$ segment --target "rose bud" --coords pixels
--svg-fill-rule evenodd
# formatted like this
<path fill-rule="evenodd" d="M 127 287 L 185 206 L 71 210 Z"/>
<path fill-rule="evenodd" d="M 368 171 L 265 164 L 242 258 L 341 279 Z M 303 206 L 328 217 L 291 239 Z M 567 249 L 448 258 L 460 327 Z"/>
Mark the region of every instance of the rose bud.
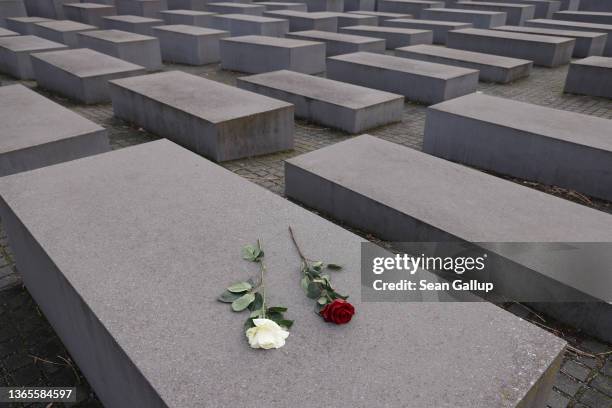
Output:
<path fill-rule="evenodd" d="M 349 323 L 355 313 L 354 306 L 348 302 L 342 299 L 336 299 L 330 303 L 326 304 L 324 308 L 320 312 L 320 314 L 326 322 L 331 322 L 337 324 L 344 324 Z"/>

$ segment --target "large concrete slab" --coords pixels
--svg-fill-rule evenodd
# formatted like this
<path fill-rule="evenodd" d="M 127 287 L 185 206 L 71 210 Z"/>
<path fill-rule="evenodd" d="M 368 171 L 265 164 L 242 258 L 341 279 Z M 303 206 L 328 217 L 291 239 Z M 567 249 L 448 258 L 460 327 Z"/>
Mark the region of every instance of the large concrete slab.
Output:
<path fill-rule="evenodd" d="M 521 78 L 527 77 L 531 72 L 533 63 L 531 61 L 468 51 L 425 45 L 416 45 L 396 49 L 395 54 L 396 56 L 443 64 L 452 65 L 467 68 L 479 70 L 479 80 L 484 82 L 509 83 Z"/>
<path fill-rule="evenodd" d="M 218 2 L 214 3 L 208 3 L 206 9 L 207 11 L 216 13 L 221 14 L 242 14 L 260 16 L 265 11 L 265 7 L 260 5 L 252 4 L 235 3 L 227 2 Z"/>
<path fill-rule="evenodd" d="M 265 6 L 266 11 L 283 10 L 290 10 L 297 11 L 306 12 L 308 11 L 306 3 L 284 2 L 276 2 L 270 1 L 272 2 L 256 2 L 253 4 Z"/>
<path fill-rule="evenodd" d="M 471 23 L 476 28 L 490 28 L 506 24 L 507 14 L 506 12 L 501 12 L 477 10 L 471 10 L 444 8 L 431 8 L 422 11 L 421 16 L 424 19 L 446 21 L 454 21 L 467 23 Z"/>
<path fill-rule="evenodd" d="M 423 10 L 431 8 L 438 8 L 445 7 L 444 1 L 428 0 L 377 0 L 377 11 L 410 14 L 421 19 Z"/>
<path fill-rule="evenodd" d="M 571 11 L 560 11 L 553 14 L 553 19 L 583 22 L 601 24 L 605 24 L 609 25 L 612 24 L 612 12 Z"/>
<path fill-rule="evenodd" d="M 300 396 L 311 395 L 299 404 L 305 408 L 322 407 L 334 400 L 351 407 L 397 406 L 409 401 L 414 407 L 439 407 L 450 401 L 464 407 L 518 406 L 532 408 L 547 398 L 566 343 L 539 328 L 489 303 L 425 303 L 361 302 L 359 295 L 361 238 L 260 187 L 169 142 L 161 140 L 1 180 L 2 220 L 26 286 L 105 406 L 116 408 L 150 407 L 193 408 L 211 405 L 244 407 L 250 405 L 255 394 L 259 405 L 277 408 L 292 405 Z M 260 237 L 266 249 L 271 302 L 290 306 L 289 315 L 297 319 L 284 348 L 275 352 L 250 351 L 239 319 L 216 301 L 218 288 L 249 275 L 239 254 L 240 246 Z M 287 226 L 291 224 L 305 252 L 324 259 L 340 259 L 346 272 L 334 275 L 334 283 L 350 295 L 358 313 L 349 326 L 331 327 L 312 312 L 312 303 L 296 284 L 296 255 L 287 235 Z M 271 387 L 267 376 L 254 376 L 244 365 L 292 379 L 286 387 Z M 325 393 L 310 393 L 321 386 L 321 367 L 345 367 L 343 375 L 326 378 Z M 237 392 L 235 383 L 249 383 L 249 393 Z M 446 380 L 443 396 L 438 386 L 441 377 Z M 410 355 L 410 364 L 400 357 Z M 392 256 L 383 249 L 380 256 Z M 325 352 L 312 344 L 325 346 Z M 113 254 L 110 268 L 108 254 Z"/>
<path fill-rule="evenodd" d="M 286 35 L 289 38 L 324 42 L 326 46 L 326 56 L 332 56 L 363 51 L 372 52 L 383 53 L 386 47 L 384 38 L 376 38 L 367 36 L 336 33 L 325 31 L 310 30 L 309 31 L 292 32 Z"/>
<path fill-rule="evenodd" d="M 526 22 L 526 26 L 531 27 L 536 27 L 575 31 L 592 32 L 605 33 L 608 35 L 608 39 L 612 38 L 612 25 L 597 24 L 558 20 L 542 19 L 534 19 Z M 603 53 L 604 56 L 612 56 L 612 40 L 606 41 L 606 42 L 606 44 Z"/>
<path fill-rule="evenodd" d="M 532 27 L 505 26 L 495 27 L 496 30 L 516 32 L 559 37 L 572 38 L 576 41 L 572 57 L 581 58 L 591 56 L 602 56 L 608 37 L 607 33 L 598 33 L 579 31 Z"/>
<path fill-rule="evenodd" d="M 248 73 L 261 73 L 286 69 L 307 74 L 316 74 L 324 72 L 326 68 L 325 58 L 326 56 L 325 43 L 285 38 L 258 36 L 240 36 L 220 40 L 221 68 L 236 71 Z"/>
<path fill-rule="evenodd" d="M 436 44 L 446 44 L 448 33 L 450 31 L 473 27 L 471 23 L 467 23 L 448 21 L 425 20 L 421 19 L 392 19 L 383 21 L 382 24 L 384 26 L 415 29 L 431 30 L 433 33 L 433 42 Z"/>
<path fill-rule="evenodd" d="M 343 130 L 355 134 L 373 128 L 400 121 L 403 113 L 404 98 L 400 95 L 375 90 L 342 82 L 285 70 L 239 78 L 237 83 L 240 88 L 292 103 L 295 107 L 295 115 L 321 125 Z"/>
<path fill-rule="evenodd" d="M 144 67 L 150 71 L 161 70 L 162 64 L 159 41 L 157 38 L 118 30 L 98 30 L 79 33 L 79 43 L 81 47 L 91 49 Z"/>
<path fill-rule="evenodd" d="M 122 15 L 118 16 L 104 17 L 104 28 L 108 29 L 132 32 L 138 34 L 151 36 L 153 33 L 153 27 L 164 25 L 164 21 L 160 19 L 131 15 Z"/>
<path fill-rule="evenodd" d="M 595 11 L 612 12 L 612 5 L 609 0 L 580 0 L 578 9 L 588 11 Z"/>
<path fill-rule="evenodd" d="M 115 15 L 117 14 L 115 6 L 95 3 L 70 3 L 63 6 L 66 19 L 79 22 L 86 24 L 93 25 L 97 27 L 103 27 L 103 17 Z"/>
<path fill-rule="evenodd" d="M 376 7 L 377 0 L 344 0 L 344 11 L 346 12 L 363 10 L 366 11 L 375 11 Z"/>
<path fill-rule="evenodd" d="M 290 10 L 276 10 L 274 11 L 266 11 L 262 14 L 267 17 L 285 19 L 289 21 L 289 31 L 293 32 L 300 31 L 312 30 L 336 32 L 338 27 L 337 17 L 333 14 L 328 12 L 302 12 Z"/>
<path fill-rule="evenodd" d="M 196 76 L 176 71 L 162 73 L 119 80 L 111 82 L 113 109 L 116 116 L 134 123 L 154 133 L 172 140 L 200 154 L 219 162 L 287 150 L 293 148 L 293 105 Z"/>
<path fill-rule="evenodd" d="M 185 10 L 198 11 L 202 11 L 206 10 L 206 4 L 213 1 L 207 0 L 167 0 L 168 6 L 168 10 Z"/>
<path fill-rule="evenodd" d="M 340 222 L 389 241 L 402 242 L 427 242 L 454 241 L 476 243 L 494 251 L 496 246 L 486 245 L 491 242 L 550 243 L 576 243 L 609 242 L 612 234 L 612 217 L 608 214 L 457 164 L 403 146 L 365 135 L 285 161 L 285 195 Z M 573 270 L 560 266 L 526 271 L 502 269 L 493 273 L 489 278 L 500 283 L 496 290 L 507 299 L 515 299 L 536 288 L 549 294 L 571 292 L 583 299 L 592 296 L 593 302 L 568 303 L 550 302 L 536 305 L 550 311 L 557 318 L 609 339 L 611 305 L 594 299 L 609 299 L 607 267 Z M 515 260 L 520 254 L 505 255 Z M 397 178 L 389 178 L 389 174 L 402 174 Z M 592 285 L 597 281 L 603 282 L 601 286 Z"/>
<path fill-rule="evenodd" d="M 0 27 L 5 27 L 5 19 L 11 17 L 26 17 L 27 15 L 26 6 L 25 8 L 24 0 L 0 0 Z"/>
<path fill-rule="evenodd" d="M 72 0 L 26 0 L 25 3 L 28 16 L 48 18 L 49 19 L 64 19 L 63 4 L 75 2 Z"/>
<path fill-rule="evenodd" d="M 86 31 L 97 30 L 98 28 L 92 25 L 85 24 L 68 20 L 50 21 L 35 23 L 35 29 L 36 36 L 48 39 L 48 40 L 65 44 L 69 47 L 78 47 L 78 39 L 77 34 Z"/>
<path fill-rule="evenodd" d="M 18 84 L 0 87 L 0 153 L 0 176 L 26 171 L 108 151 L 110 147 L 105 129 L 23 86 Z"/>
<path fill-rule="evenodd" d="M 344 11 L 344 0 L 302 0 L 302 2 L 306 4 L 309 12 L 322 12 L 326 11 L 335 12 L 340 12 Z"/>
<path fill-rule="evenodd" d="M 570 62 L 575 43 L 573 38 L 558 37 L 493 30 L 475 29 L 463 29 L 454 31 L 448 33 L 447 47 L 453 48 L 523 59 L 532 60 L 534 64 L 549 67 L 556 67 Z"/>
<path fill-rule="evenodd" d="M 520 4 L 504 3 L 486 2 L 464 1 L 458 1 L 453 7 L 462 9 L 491 11 L 498 12 L 505 12 L 507 15 L 506 23 L 509 25 L 524 25 L 525 21 L 535 18 L 535 6 L 530 4 Z"/>
<path fill-rule="evenodd" d="M 35 35 L 35 28 L 34 24 L 40 22 L 49 21 L 49 19 L 41 17 L 12 17 L 6 19 L 6 25 L 8 29 L 23 35 Z"/>
<path fill-rule="evenodd" d="M 37 52 L 66 49 L 66 45 L 34 36 L 14 36 L 12 37 L 0 37 L 0 71 L 19 79 L 34 79 L 34 73 L 30 55 Z"/>
<path fill-rule="evenodd" d="M 122 15 L 127 15 L 151 18 L 159 18 L 159 12 L 167 9 L 166 1 L 160 0 L 114 0 L 117 10 L 117 14 Z"/>
<path fill-rule="evenodd" d="M 327 77 L 333 79 L 394 93 L 400 94 L 413 101 L 430 104 L 474 92 L 478 81 L 478 71 L 469 69 L 415 60 L 387 55 L 363 52 L 330 57 L 327 61 Z"/>
<path fill-rule="evenodd" d="M 559 0 L 561 4 L 560 10 L 578 10 L 581 2 L 581 0 Z"/>
<path fill-rule="evenodd" d="M 581 60 L 573 61 L 570 65 L 565 84 L 565 92 L 594 96 L 606 97 L 612 99 L 612 58 L 606 57 L 593 56 Z"/>
<path fill-rule="evenodd" d="M 212 16 L 217 14 L 215 13 L 193 10 L 182 10 L 168 10 L 160 12 L 160 16 L 166 25 L 192 25 L 202 27 L 210 27 L 212 20 Z"/>
<path fill-rule="evenodd" d="M 349 13 L 368 15 L 377 17 L 378 21 L 378 25 L 382 25 L 383 21 L 394 19 L 409 18 L 413 18 L 414 16 L 410 14 L 402 13 L 391 13 L 387 12 L 373 11 L 358 10 L 356 11 L 349 11 Z"/>
<path fill-rule="evenodd" d="M 330 13 L 337 17 L 338 24 L 338 28 L 348 26 L 359 25 L 363 25 L 378 26 L 378 18 L 374 16 L 370 16 L 357 14 L 353 13 Z"/>
<path fill-rule="evenodd" d="M 420 44 L 432 44 L 433 40 L 433 32 L 429 30 L 423 30 L 393 27 L 369 26 L 354 26 L 344 27 L 339 29 L 340 33 L 381 38 L 385 39 L 385 44 L 387 49 L 394 49 L 406 46 Z"/>
<path fill-rule="evenodd" d="M 211 27 L 221 30 L 229 31 L 232 36 L 257 35 L 282 37 L 289 32 L 289 21 L 285 19 L 260 16 L 255 15 L 233 14 L 225 14 L 212 16 Z"/>
<path fill-rule="evenodd" d="M 4 37 L 19 36 L 20 34 L 20 33 L 12 31 L 8 29 L 0 27 L 0 37 Z"/>
<path fill-rule="evenodd" d="M 591 116 L 480 94 L 475 94 L 437 105 L 429 108 L 424 137 L 424 151 L 446 159 L 520 178 L 571 189 L 593 196 L 608 200 L 612 199 L 612 140 L 609 136 L 612 121 Z"/>
<path fill-rule="evenodd" d="M 36 80 L 39 86 L 71 99 L 87 104 L 105 103 L 111 100 L 108 87 L 108 80 L 145 73 L 145 68 L 93 50 L 83 48 L 39 53 L 32 55 L 32 63 Z"/>
<path fill-rule="evenodd" d="M 536 7 L 534 14 L 534 18 L 552 18 L 553 13 L 559 11 L 561 8 L 561 2 L 554 0 L 485 0 L 488 2 L 499 3 L 522 4 L 530 4 Z"/>
<path fill-rule="evenodd" d="M 220 39 L 230 36 L 229 32 L 225 31 L 194 26 L 182 25 L 170 25 L 154 27 L 154 35 L 159 38 L 161 48 L 162 60 L 170 62 L 192 65 L 203 65 L 212 63 L 216 63 L 220 61 L 220 47 L 219 43 Z"/>

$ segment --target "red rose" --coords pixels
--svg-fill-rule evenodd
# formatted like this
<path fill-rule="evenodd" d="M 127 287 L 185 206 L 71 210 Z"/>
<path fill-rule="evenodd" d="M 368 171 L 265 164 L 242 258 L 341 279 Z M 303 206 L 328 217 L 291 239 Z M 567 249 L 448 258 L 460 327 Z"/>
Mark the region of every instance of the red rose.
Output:
<path fill-rule="evenodd" d="M 355 313 L 353 305 L 346 301 L 341 299 L 337 299 L 332 302 L 327 304 L 320 312 L 320 314 L 326 322 L 331 322 L 337 324 L 344 324 L 349 323 Z"/>

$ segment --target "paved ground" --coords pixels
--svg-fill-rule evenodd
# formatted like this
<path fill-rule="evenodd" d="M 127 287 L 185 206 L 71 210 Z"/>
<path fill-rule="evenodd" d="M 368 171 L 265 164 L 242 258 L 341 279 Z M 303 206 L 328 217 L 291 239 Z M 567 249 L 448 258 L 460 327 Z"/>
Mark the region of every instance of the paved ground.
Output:
<path fill-rule="evenodd" d="M 37 385 L 78 386 L 79 402 L 77 407 L 101 407 L 95 396 L 31 297 L 23 287 L 12 262 L 10 249 L 6 243 L 6 237 L 0 231 L 0 386 Z M 547 329 L 566 339 L 572 346 L 566 353 L 564 364 L 555 384 L 554 392 L 548 404 L 551 408 L 570 407 L 612 408 L 612 345 L 603 343 L 563 326 L 544 316 L 535 315 L 520 304 L 507 303 L 500 306 Z M 485 93 L 581 113 L 612 119 L 612 103 L 604 99 L 561 94 L 568 67 L 554 69 L 536 68 L 529 78 L 507 85 L 481 84 L 478 90 Z M 287 158 L 347 139 L 349 135 L 302 121 L 296 121 L 296 150 L 251 159 L 239 160 L 222 164 L 228 169 L 282 196 L 284 186 L 283 161 Z M 111 105 L 79 106 L 38 89 L 36 90 L 109 129 L 112 146 L 116 149 L 153 140 L 155 136 L 112 117 Z M 368 132 L 381 138 L 416 149 L 421 149 L 426 107 L 406 103 L 402 122 Z M 612 213 L 612 204 L 598 201 L 570 191 L 513 180 L 533 188 L 537 188 L 562 197 Z M 165 69 L 179 69 L 233 85 L 237 74 L 219 71 L 217 66 L 198 67 L 166 66 Z M 0 76 L 0 85 L 16 82 L 7 77 Z M 36 87 L 34 82 L 22 82 L 31 87 Z M 364 235 L 367 239 L 376 240 L 372 236 Z"/>

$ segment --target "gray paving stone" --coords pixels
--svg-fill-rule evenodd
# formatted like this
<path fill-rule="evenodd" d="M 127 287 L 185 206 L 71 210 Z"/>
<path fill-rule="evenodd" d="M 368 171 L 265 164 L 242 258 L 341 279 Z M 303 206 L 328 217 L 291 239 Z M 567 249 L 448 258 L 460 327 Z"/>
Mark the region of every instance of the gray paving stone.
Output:
<path fill-rule="evenodd" d="M 607 33 L 609 40 L 612 35 L 612 25 L 597 24 L 558 20 L 542 19 L 534 19 L 526 22 L 526 27 L 539 27 L 544 28 L 565 30 L 587 32 Z M 612 41 L 607 41 L 603 53 L 604 56 L 612 56 Z"/>
<path fill-rule="evenodd" d="M 506 23 L 507 13 L 503 12 L 499 12 L 478 10 L 451 9 L 449 8 L 431 8 L 422 11 L 421 16 L 424 19 L 446 21 L 454 21 L 467 23 L 471 23 L 476 28 L 490 28 L 503 25 Z"/>
<path fill-rule="evenodd" d="M 527 20 L 535 18 L 535 6 L 528 4 L 518 4 L 504 3 L 486 2 L 464 1 L 458 1 L 454 7 L 459 8 L 473 10 L 481 10 L 488 11 L 505 12 L 507 15 L 506 23 L 510 25 L 523 25 Z"/>
<path fill-rule="evenodd" d="M 173 10 L 194 11 L 205 11 L 207 2 L 213 2 L 209 0 L 167 0 L 168 6 L 168 10 Z"/>
<path fill-rule="evenodd" d="M 164 21 L 157 18 L 152 18 L 133 15 L 120 15 L 118 16 L 114 16 L 104 17 L 104 28 L 107 29 L 117 30 L 131 32 L 138 34 L 150 36 L 153 35 L 153 27 L 161 26 L 164 25 Z"/>
<path fill-rule="evenodd" d="M 7 74 L 19 79 L 34 79 L 34 73 L 30 55 L 37 52 L 64 49 L 67 48 L 66 45 L 35 36 L 16 36 L 14 37 L 0 37 L 0 72 Z"/>
<path fill-rule="evenodd" d="M 584 394 L 579 398 L 580 402 L 585 404 L 589 407 L 593 408 L 608 407 L 612 406 L 612 399 L 604 394 L 596 390 L 592 389 L 587 389 Z"/>
<path fill-rule="evenodd" d="M 232 36 L 256 35 L 282 37 L 289 32 L 289 21 L 284 19 L 260 16 L 256 15 L 232 14 L 224 14 L 222 15 L 216 15 L 212 17 L 211 27 L 221 30 L 229 31 Z"/>
<path fill-rule="evenodd" d="M 253 4 L 265 6 L 266 11 L 283 10 L 290 10 L 297 11 L 306 12 L 308 11 L 306 3 L 288 2 L 277 2 L 271 1 L 269 2 L 265 1 L 263 2 L 256 2 Z"/>
<path fill-rule="evenodd" d="M 385 44 L 387 49 L 394 49 L 407 46 L 421 44 L 432 44 L 433 40 L 433 32 L 429 30 L 410 29 L 406 28 L 373 26 L 356 26 L 345 27 L 338 29 L 340 33 L 381 38 L 385 39 Z"/>
<path fill-rule="evenodd" d="M 612 99 L 612 57 L 589 57 L 584 59 L 573 61 L 570 65 L 565 85 L 564 92 L 587 95 L 604 97 Z"/>
<path fill-rule="evenodd" d="M 424 17 L 421 14 L 425 9 L 446 7 L 444 1 L 434 0 L 377 0 L 377 11 L 410 14 L 418 18 Z"/>
<path fill-rule="evenodd" d="M 25 35 L 35 35 L 35 28 L 34 24 L 40 22 L 49 21 L 49 19 L 41 17 L 13 17 L 11 18 L 7 18 L 6 21 L 7 28 L 20 34 Z"/>
<path fill-rule="evenodd" d="M 414 17 L 410 14 L 400 13 L 389 13 L 387 12 L 373 11 L 357 10 L 355 11 L 347 11 L 350 13 L 368 15 L 377 17 L 378 21 L 378 25 L 382 25 L 382 22 L 386 20 L 397 19 L 407 18 L 409 19 Z"/>
<path fill-rule="evenodd" d="M 601 24 L 612 25 L 612 12 L 605 12 L 583 11 L 569 11 L 561 11 L 553 13 L 553 19 L 583 22 Z"/>
<path fill-rule="evenodd" d="M 478 81 L 478 71 L 475 70 L 392 56 L 365 52 L 360 52 L 351 54 L 329 57 L 327 61 L 327 77 L 332 79 L 403 95 L 409 100 L 430 104 L 474 92 Z"/>
<path fill-rule="evenodd" d="M 463 29 L 472 27 L 472 23 L 465 23 L 449 21 L 426 20 L 422 19 L 392 19 L 390 20 L 386 20 L 382 22 L 382 26 L 429 30 L 433 31 L 433 42 L 436 44 L 446 44 L 449 31 Z"/>
<path fill-rule="evenodd" d="M 21 85 L 0 86 L 0 121 L 3 125 L 0 129 L 0 176 L 26 171 L 108 151 L 110 147 L 105 129 Z M 3 270 L 11 270 L 12 266 L 4 266 Z M 3 278 L 9 273 L 1 272 Z"/>
<path fill-rule="evenodd" d="M 612 378 L 607 378 L 601 375 L 598 375 L 591 381 L 590 386 L 609 397 L 612 397 Z"/>
<path fill-rule="evenodd" d="M 376 38 L 368 36 L 347 34 L 324 31 L 311 30 L 307 31 L 291 32 L 287 34 L 287 38 L 315 41 L 326 43 L 326 56 L 333 56 L 358 52 L 363 51 L 378 53 L 384 53 L 386 47 L 384 38 Z"/>
<path fill-rule="evenodd" d="M 234 3 L 228 2 L 218 2 L 214 3 L 208 3 L 205 10 L 212 12 L 220 14 L 244 14 L 248 15 L 261 16 L 265 10 L 264 6 L 253 4 Z"/>
<path fill-rule="evenodd" d="M 150 71 L 160 70 L 162 67 L 162 63 L 159 40 L 157 38 L 118 30 L 101 30 L 97 31 L 89 31 L 78 34 L 79 40 L 79 45 L 84 48 L 88 48 L 132 63 L 144 67 Z"/>
<path fill-rule="evenodd" d="M 346 131 L 355 134 L 377 127 L 401 120 L 404 98 L 399 95 L 384 92 L 323 78 L 285 70 L 239 78 L 238 87 L 288 102 L 295 105 L 295 116 L 317 123 Z"/>
<path fill-rule="evenodd" d="M 216 15 L 216 13 L 194 10 L 184 10 L 179 9 L 175 10 L 166 10 L 160 12 L 160 16 L 166 25 L 190 25 L 202 27 L 210 27 L 212 22 L 212 16 Z"/>
<path fill-rule="evenodd" d="M 116 116 L 134 123 L 163 137 L 167 137 L 191 150 L 219 162 L 286 150 L 293 148 L 293 106 L 289 104 L 206 79 L 176 71 L 162 73 L 119 80 L 111 82 L 113 109 Z"/>
<path fill-rule="evenodd" d="M 336 16 L 328 12 L 302 12 L 290 10 L 277 10 L 273 11 L 266 11 L 262 14 L 267 17 L 285 19 L 289 21 L 289 32 L 312 30 L 336 32 L 338 28 L 338 22 Z"/>
<path fill-rule="evenodd" d="M 496 3 L 527 4 L 535 6 L 534 18 L 552 18 L 553 13 L 560 10 L 561 4 L 559 1 L 543 0 L 487 0 L 485 1 L 491 3 Z"/>
<path fill-rule="evenodd" d="M 9 37 L 21 35 L 17 32 L 16 32 L 9 30 L 5 28 L 0 27 L 0 37 Z"/>
<path fill-rule="evenodd" d="M 169 25 L 167 26 L 158 26 L 153 29 L 155 35 L 160 41 L 162 59 L 165 61 L 191 65 L 202 65 L 219 62 L 220 60 L 220 49 L 219 40 L 231 35 L 226 31 L 187 25 Z"/>
<path fill-rule="evenodd" d="M 108 81 L 113 79 L 142 74 L 145 72 L 145 68 L 117 58 L 85 48 L 77 49 L 54 51 L 32 54 L 32 63 L 36 80 L 40 87 L 85 104 L 95 104 L 111 101 L 108 87 Z"/>
<path fill-rule="evenodd" d="M 569 398 L 566 397 L 559 393 L 555 392 L 553 392 L 548 400 L 546 404 L 548 408 L 565 408 L 567 407 L 569 402 L 570 402 Z"/>
<path fill-rule="evenodd" d="M 502 26 L 500 27 L 495 27 L 496 30 L 516 32 L 541 35 L 547 35 L 559 37 L 572 38 L 576 40 L 576 41 L 572 57 L 582 58 L 590 56 L 602 56 L 607 39 L 607 34 L 603 33 L 596 33 L 579 31 L 563 30 L 546 28 L 530 27 L 506 26 Z"/>
<path fill-rule="evenodd" d="M 357 14 L 353 13 L 338 13 L 332 12 L 331 14 L 337 17 L 338 24 L 338 28 L 347 26 L 360 25 L 364 25 L 377 26 L 378 22 L 378 18 L 374 16 L 370 16 Z"/>
<path fill-rule="evenodd" d="M 531 60 L 537 65 L 552 67 L 569 63 L 576 41 L 572 38 L 558 37 L 493 30 L 477 29 L 472 28 L 468 29 L 456 30 L 448 33 L 447 46 L 451 48 L 493 54 L 522 59 Z"/>
<path fill-rule="evenodd" d="M 56 42 L 65 44 L 69 47 L 73 48 L 78 47 L 78 39 L 77 35 L 79 32 L 97 30 L 98 28 L 94 26 L 68 20 L 59 20 L 55 21 L 50 21 L 35 23 L 35 35 Z"/>
<path fill-rule="evenodd" d="M 5 19 L 9 17 L 26 17 L 27 13 L 24 2 L 23 0 L 0 0 L 0 27 L 5 26 Z"/>
<path fill-rule="evenodd" d="M 66 19 L 91 25 L 102 28 L 103 26 L 103 17 L 115 15 L 117 14 L 115 6 L 110 5 L 106 5 L 94 3 L 70 3 L 63 6 Z"/>
<path fill-rule="evenodd" d="M 531 72 L 533 63 L 531 61 L 468 51 L 424 45 L 416 45 L 396 49 L 395 54 L 396 56 L 443 64 L 452 65 L 467 68 L 479 70 L 479 79 L 486 82 L 509 83 L 521 78 L 528 76 Z"/>
<path fill-rule="evenodd" d="M 363 10 L 364 11 L 372 11 L 372 12 L 376 9 L 376 5 L 377 1 L 375 0 L 344 0 L 344 11 L 346 12 Z"/>
<path fill-rule="evenodd" d="M 326 68 L 325 59 L 325 44 L 321 42 L 308 41 L 285 38 L 258 36 L 241 36 L 222 39 L 220 43 L 221 67 L 230 70 L 254 74 L 285 69 L 310 74 L 324 73 Z"/>
<path fill-rule="evenodd" d="M 105 405 L 119 408 L 140 406 L 199 407 L 212 400 L 223 406 L 244 406 L 252 403 L 253 392 L 261 404 L 272 407 L 286 406 L 289 399 L 321 385 L 319 374 L 321 365 L 351 366 L 351 377 L 329 376 L 324 394 L 315 393 L 300 403 L 306 408 L 314 408 L 341 399 L 344 405 L 355 407 L 400 405 L 408 400 L 416 407 L 440 406 L 448 401 L 475 408 L 543 402 L 565 343 L 550 334 L 488 303 L 450 304 L 419 303 L 411 306 L 413 313 L 398 313 L 398 304 L 361 302 L 357 295 L 353 301 L 359 313 L 351 324 L 334 331 L 310 311 L 313 303 L 303 295 L 292 273 L 275 274 L 270 284 L 273 302 L 291 305 L 290 313 L 301 316 L 284 348 L 272 357 L 247 349 L 242 328 L 232 313 L 216 313 L 223 307 L 215 302 L 218 287 L 244 276 L 244 262 L 229 249 L 253 236 L 261 238 L 270 256 L 269 271 L 296 271 L 296 255 L 287 235 L 287 225 L 292 225 L 306 252 L 327 259 L 342 259 L 347 272 L 335 276 L 335 284 L 349 293 L 360 293 L 359 260 L 361 238 L 219 167 L 163 140 L 47 169 L 20 179 L 12 177 L 0 179 L 0 192 L 6 202 L 2 216 L 11 237 L 16 237 L 16 212 L 29 232 L 23 234 L 38 247 L 34 254 L 22 239 L 12 241 L 28 287 Z M 292 388 L 270 387 L 270 381 L 235 364 L 227 365 L 228 356 L 292 381 Z M 59 179 L 78 196 L 61 195 L 52 181 Z M 113 268 L 108 268 L 108 259 L 93 255 L 101 252 L 115 254 Z M 373 376 L 391 371 L 399 375 L 385 377 L 385 382 L 372 381 Z M 232 384 L 249 382 L 249 393 L 238 392 Z M 442 376 L 448 380 L 443 396 L 435 385 Z M 223 353 L 207 352 L 214 344 L 223 344 Z M 408 353 L 413 357 L 409 368 L 399 356 Z M 181 246 L 168 246 L 168 231 L 173 231 L 173 241 Z M 367 384 L 346 393 L 346 385 Z M 61 240 L 51 239 L 49 230 L 66 238 Z M 394 328 L 390 335 L 381 335 L 387 325 Z M 311 345 L 318 344 L 330 352 L 322 353 Z M 162 353 L 167 356 L 162 365 L 156 357 Z M 24 193 L 26 184 L 36 199 Z M 40 277 L 53 276 L 55 285 Z M 223 268 L 224 274 L 206 273 Z M 354 359 L 367 352 L 369 359 Z M 55 207 L 43 204 L 57 199 Z M 370 338 L 379 345 L 372 349 Z M 227 205 L 228 193 L 234 205 Z M 190 336 L 175 336 L 189 331 Z"/>
<path fill-rule="evenodd" d="M 159 0 L 114 0 L 117 10 L 117 15 L 130 16 L 137 16 L 149 18 L 158 18 L 160 11 L 167 9 L 165 1 Z"/>
<path fill-rule="evenodd" d="M 558 372 L 554 387 L 572 397 L 576 395 L 580 388 L 584 385 L 572 378 L 562 372 Z"/>
<path fill-rule="evenodd" d="M 344 11 L 344 0 L 302 0 L 302 2 L 306 4 L 309 12 L 322 12 L 326 11 L 335 12 L 340 12 Z"/>

